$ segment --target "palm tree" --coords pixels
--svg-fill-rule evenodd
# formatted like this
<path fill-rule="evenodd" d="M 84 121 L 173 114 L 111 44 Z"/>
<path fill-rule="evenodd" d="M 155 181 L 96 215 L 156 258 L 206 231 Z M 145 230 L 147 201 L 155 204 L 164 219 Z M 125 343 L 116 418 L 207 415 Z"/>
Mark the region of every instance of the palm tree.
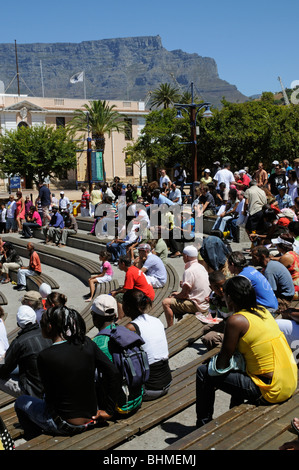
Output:
<path fill-rule="evenodd" d="M 163 105 L 164 110 L 170 107 L 170 105 L 178 101 L 180 97 L 180 93 L 178 89 L 171 86 L 171 85 L 167 83 L 164 83 L 160 84 L 159 88 L 153 91 L 151 101 L 151 105 L 154 106 L 158 107 L 162 105 Z"/>
<path fill-rule="evenodd" d="M 126 123 L 123 119 L 120 113 L 114 110 L 115 105 L 110 106 L 106 101 L 99 100 L 97 101 L 91 101 L 83 106 L 84 110 L 80 109 L 76 110 L 73 118 L 68 125 L 75 131 L 88 132 L 92 137 L 95 148 L 102 151 L 103 173 L 104 181 L 106 180 L 104 160 L 105 140 L 105 135 L 110 136 L 112 131 L 125 132 L 126 127 Z"/>

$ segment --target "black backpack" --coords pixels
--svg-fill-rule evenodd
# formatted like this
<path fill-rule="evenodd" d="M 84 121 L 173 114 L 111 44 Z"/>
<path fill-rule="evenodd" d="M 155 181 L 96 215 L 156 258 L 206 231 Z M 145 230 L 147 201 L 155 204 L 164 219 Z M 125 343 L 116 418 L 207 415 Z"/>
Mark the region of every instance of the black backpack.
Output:
<path fill-rule="evenodd" d="M 147 354 L 142 347 L 144 343 L 143 339 L 136 333 L 131 331 L 127 328 L 122 326 L 114 326 L 112 329 L 106 328 L 100 331 L 98 334 L 108 336 L 110 337 L 109 345 L 109 349 L 113 358 L 113 361 L 122 375 L 123 385 L 127 385 L 130 391 L 131 390 L 139 388 L 149 379 L 149 366 Z"/>

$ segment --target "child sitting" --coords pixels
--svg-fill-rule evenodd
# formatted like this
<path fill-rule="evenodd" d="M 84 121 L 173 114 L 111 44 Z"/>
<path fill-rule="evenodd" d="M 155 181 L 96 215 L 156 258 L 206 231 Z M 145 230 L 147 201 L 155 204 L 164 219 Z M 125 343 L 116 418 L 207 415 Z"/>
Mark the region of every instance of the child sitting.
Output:
<path fill-rule="evenodd" d="M 108 260 L 109 260 L 111 256 L 109 252 L 104 251 L 99 252 L 99 257 L 101 264 L 102 262 L 101 270 L 100 274 L 98 274 L 89 278 L 88 283 L 89 281 L 90 292 L 87 296 L 86 302 L 90 302 L 92 299 L 95 292 L 95 288 L 96 284 L 111 281 L 113 276 L 113 270 L 111 265 Z"/>

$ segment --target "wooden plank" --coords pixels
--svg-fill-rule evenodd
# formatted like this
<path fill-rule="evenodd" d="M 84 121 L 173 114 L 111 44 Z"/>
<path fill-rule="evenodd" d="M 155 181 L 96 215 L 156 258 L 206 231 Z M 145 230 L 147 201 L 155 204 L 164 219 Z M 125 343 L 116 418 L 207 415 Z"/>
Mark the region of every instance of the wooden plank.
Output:
<path fill-rule="evenodd" d="M 195 360 L 173 372 L 173 382 L 167 395 L 151 402 L 144 402 L 140 410 L 130 418 L 119 421 L 116 423 L 109 423 L 109 426 L 104 428 L 96 428 L 83 434 L 71 437 L 57 437 L 48 436 L 47 440 L 44 435 L 40 436 L 19 446 L 16 450 L 52 450 L 73 449 L 103 450 L 112 448 L 125 440 L 129 437 L 152 427 L 163 420 L 174 415 L 195 401 L 195 377 L 196 369 L 201 363 L 220 350 L 218 348 L 205 354 Z"/>

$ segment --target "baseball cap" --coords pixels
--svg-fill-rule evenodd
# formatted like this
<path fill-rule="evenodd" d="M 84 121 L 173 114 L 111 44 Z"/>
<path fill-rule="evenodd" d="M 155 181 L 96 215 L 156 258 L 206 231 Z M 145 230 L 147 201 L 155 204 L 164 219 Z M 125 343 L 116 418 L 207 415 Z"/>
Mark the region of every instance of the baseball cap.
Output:
<path fill-rule="evenodd" d="M 280 185 L 276 188 L 279 190 L 286 189 L 286 186 L 284 185 Z"/>
<path fill-rule="evenodd" d="M 35 301 L 43 299 L 42 298 L 41 294 L 37 291 L 33 291 L 33 290 L 25 293 L 22 299 L 23 300 Z"/>
<path fill-rule="evenodd" d="M 211 173 L 210 169 L 205 169 L 204 172 L 206 172 Z"/>
<path fill-rule="evenodd" d="M 112 296 L 107 294 L 103 294 L 96 297 L 91 307 L 91 312 L 92 312 L 101 316 L 110 316 L 114 314 L 117 315 L 118 313 L 117 308 L 117 304 L 116 299 Z"/>
<path fill-rule="evenodd" d="M 60 194 L 64 194 L 64 191 L 60 191 Z"/>
<path fill-rule="evenodd" d="M 142 244 L 138 246 L 138 250 L 147 250 L 151 251 L 151 248 L 149 244 L 145 243 Z"/>
<path fill-rule="evenodd" d="M 279 161 L 275 160 L 271 163 L 274 165 L 278 165 L 279 163 Z"/>
<path fill-rule="evenodd" d="M 240 174 L 245 173 L 247 172 L 243 169 L 241 169 L 241 171 L 240 169 L 238 173 Z"/>
<path fill-rule="evenodd" d="M 23 305 L 19 307 L 17 314 L 17 322 L 20 327 L 20 328 L 24 328 L 27 324 L 36 322 L 36 314 L 34 310 L 29 306 L 25 305 Z"/>

